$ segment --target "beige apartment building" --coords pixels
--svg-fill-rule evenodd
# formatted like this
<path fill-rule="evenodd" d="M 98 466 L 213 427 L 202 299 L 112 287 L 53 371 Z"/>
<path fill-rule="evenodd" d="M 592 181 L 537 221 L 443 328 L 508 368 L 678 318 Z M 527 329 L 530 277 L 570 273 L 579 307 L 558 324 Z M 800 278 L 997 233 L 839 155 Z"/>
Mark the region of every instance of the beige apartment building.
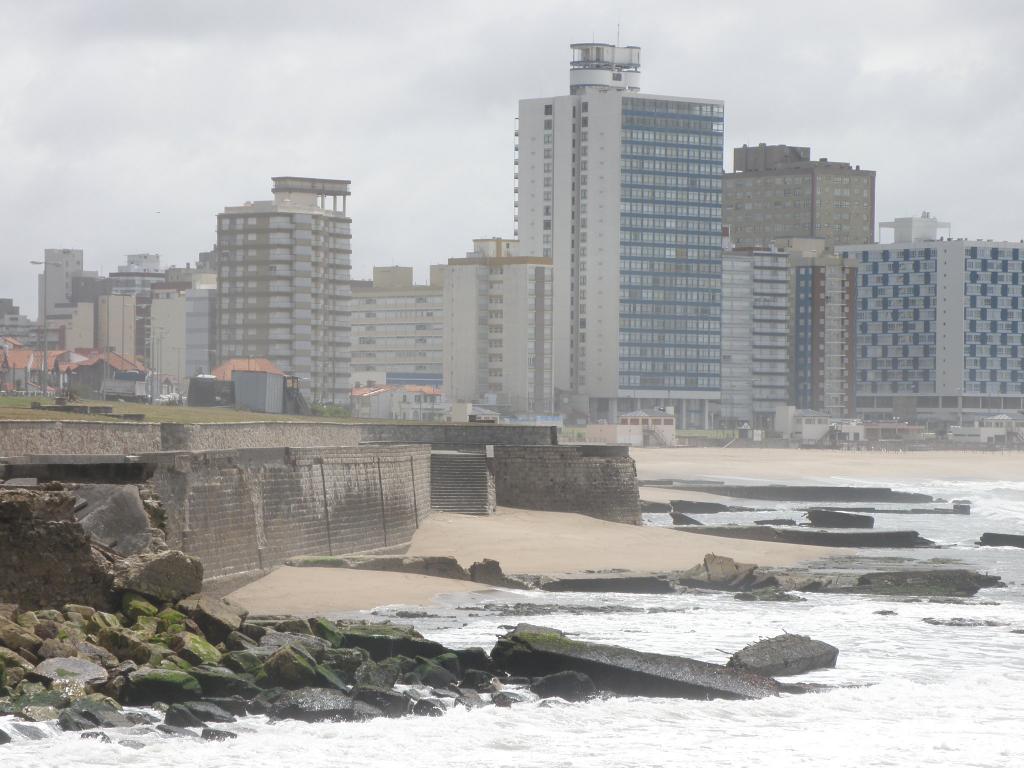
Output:
<path fill-rule="evenodd" d="M 343 180 L 275 176 L 273 180 L 273 200 L 247 203 L 218 213 L 217 282 L 219 289 L 216 348 L 219 359 L 265 357 L 290 375 L 298 377 L 301 391 L 314 402 L 334 403 L 347 402 L 350 390 L 350 302 L 351 220 L 346 213 L 350 182 Z"/>
<path fill-rule="evenodd" d="M 500 238 L 474 239 L 473 251 L 464 258 L 450 259 L 445 269 L 443 295 L 444 339 L 444 387 L 450 402 L 478 402 L 510 414 L 551 413 L 553 408 L 552 333 L 552 259 L 518 255 L 518 241 Z"/>
<path fill-rule="evenodd" d="M 755 147 L 744 146 L 734 149 L 733 173 L 724 174 L 722 189 L 722 220 L 733 243 L 740 247 L 769 247 L 773 241 L 782 238 L 823 238 L 827 248 L 840 244 L 874 242 L 875 216 L 875 171 L 865 170 L 845 162 L 830 161 L 826 158 L 811 160 L 809 147 L 761 144 Z"/>
<path fill-rule="evenodd" d="M 432 265 L 428 284 L 415 284 L 411 266 L 373 267 L 373 280 L 352 281 L 351 346 L 353 387 L 417 385 L 441 387 L 443 371 L 443 265 Z"/>
<path fill-rule="evenodd" d="M 132 295 L 101 295 L 96 305 L 96 348 L 102 351 L 112 351 L 130 360 L 136 360 L 136 297 Z"/>

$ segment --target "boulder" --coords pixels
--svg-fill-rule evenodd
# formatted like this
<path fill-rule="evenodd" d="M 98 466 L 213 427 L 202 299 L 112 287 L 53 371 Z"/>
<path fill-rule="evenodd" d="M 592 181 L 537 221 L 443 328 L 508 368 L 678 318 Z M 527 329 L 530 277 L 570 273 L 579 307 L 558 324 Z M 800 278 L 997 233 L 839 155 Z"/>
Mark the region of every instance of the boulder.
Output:
<path fill-rule="evenodd" d="M 137 555 L 127 558 L 119 564 L 114 579 L 114 588 L 121 591 L 132 591 L 162 601 L 174 601 L 199 592 L 202 588 L 203 568 L 199 559 L 176 550 L 169 550 L 160 553 Z"/>
<path fill-rule="evenodd" d="M 77 498 L 75 515 L 80 525 L 94 540 L 123 556 L 127 556 L 149 551 L 154 544 L 154 538 L 150 522 L 137 487 L 133 485 L 85 484 L 74 487 L 74 493 Z"/>
<path fill-rule="evenodd" d="M 139 634 L 131 630 L 118 627 L 104 628 L 97 635 L 97 643 L 121 661 L 131 660 L 138 664 L 145 664 L 150 660 L 152 653 L 151 648 Z"/>
<path fill-rule="evenodd" d="M 513 704 L 522 703 L 528 701 L 527 697 L 513 691 L 502 690 L 492 695 L 491 700 L 495 706 L 503 708 L 510 708 Z"/>
<path fill-rule="evenodd" d="M 191 714 L 203 723 L 230 723 L 236 720 L 235 716 L 225 710 L 215 703 L 208 701 L 189 701 L 176 706 L 182 706 Z"/>
<path fill-rule="evenodd" d="M 259 641 L 261 648 L 277 649 L 290 645 L 300 648 L 318 662 L 323 656 L 324 652 L 331 648 L 331 644 L 324 640 L 311 634 L 272 631 L 263 635 Z"/>
<path fill-rule="evenodd" d="M 245 610 L 226 601 L 202 594 L 194 594 L 178 602 L 177 606 L 178 610 L 192 619 L 202 631 L 208 641 L 214 644 L 224 642 L 230 633 L 239 630 L 247 614 Z"/>
<path fill-rule="evenodd" d="M 324 652 L 321 662 L 321 666 L 331 669 L 344 681 L 349 684 L 355 683 L 355 673 L 363 663 L 369 660 L 369 655 L 366 651 L 356 648 L 340 648 L 338 649 L 330 649 Z"/>
<path fill-rule="evenodd" d="M 58 727 L 63 731 L 84 731 L 96 728 L 96 725 L 81 715 L 69 709 L 65 709 L 60 712 L 58 718 Z"/>
<path fill-rule="evenodd" d="M 92 723 L 94 727 L 108 728 L 121 727 L 130 727 L 133 723 L 121 710 L 120 706 L 111 700 L 98 694 L 94 694 L 74 702 L 64 711 L 70 711 Z"/>
<path fill-rule="evenodd" d="M 737 562 L 731 558 L 709 553 L 705 555 L 701 564 L 681 574 L 677 582 L 683 586 L 737 591 L 768 588 L 779 584 L 774 577 L 760 574 L 756 565 Z"/>
<path fill-rule="evenodd" d="M 314 686 L 318 683 L 318 675 L 314 659 L 297 646 L 285 645 L 275 651 L 271 657 L 264 663 L 262 675 L 270 685 L 278 686 L 288 689 L 295 689 Z"/>
<path fill-rule="evenodd" d="M 308 626 L 312 633 L 326 642 L 334 648 L 340 647 L 341 641 L 341 633 L 335 623 L 323 618 L 313 618 L 308 621 Z"/>
<path fill-rule="evenodd" d="M 567 670 L 542 677 L 535 680 L 531 686 L 531 691 L 541 698 L 557 697 L 572 702 L 577 702 L 593 697 L 597 692 L 595 684 L 586 674 Z"/>
<path fill-rule="evenodd" d="M 439 699 L 426 697 L 417 700 L 413 706 L 413 714 L 420 716 L 428 716 L 435 717 L 444 716 L 446 709 Z"/>
<path fill-rule="evenodd" d="M 682 657 L 638 651 L 626 648 L 574 640 L 555 629 L 521 624 L 512 631 L 499 639 L 491 654 L 495 664 L 512 674 L 540 677 L 564 671 L 574 671 L 587 675 L 598 689 L 620 695 L 693 698 L 755 699 L 777 694 L 781 689 L 780 684 L 773 679 L 741 670 Z"/>
<path fill-rule="evenodd" d="M 236 673 L 241 673 L 255 674 L 259 672 L 263 665 L 273 654 L 278 648 L 266 647 L 257 647 L 250 649 L 230 652 L 223 656 L 221 662 L 223 666 Z"/>
<path fill-rule="evenodd" d="M 823 508 L 811 508 L 804 514 L 811 525 L 827 528 L 858 528 L 869 529 L 874 527 L 874 518 L 868 515 Z"/>
<path fill-rule="evenodd" d="M 67 680 L 79 682 L 85 685 L 100 686 L 108 680 L 109 675 L 103 667 L 84 659 L 55 657 L 47 659 L 36 666 L 30 675 L 34 679 L 39 680 L 50 686 L 59 680 Z"/>
<path fill-rule="evenodd" d="M 338 721 L 364 721 L 383 715 L 380 710 L 364 702 L 355 701 L 350 697 L 336 690 L 319 688 L 305 688 L 284 693 L 270 705 L 269 714 L 271 720 L 292 719 L 308 722 Z"/>
<path fill-rule="evenodd" d="M 226 730 L 204 727 L 201 732 L 201 739 L 208 741 L 224 741 L 237 738 L 237 734 Z"/>
<path fill-rule="evenodd" d="M 397 681 L 400 673 L 398 669 L 392 666 L 387 666 L 370 660 L 362 663 L 354 672 L 354 681 L 357 685 L 366 687 L 391 688 Z"/>
<path fill-rule="evenodd" d="M 589 576 L 587 577 L 554 579 L 544 583 L 541 587 L 544 591 L 557 592 L 599 592 L 645 594 L 669 594 L 675 591 L 672 583 L 663 577 L 657 576 Z"/>
<path fill-rule="evenodd" d="M 197 738 L 196 733 L 186 728 L 171 725 L 167 723 L 160 723 L 155 726 L 157 731 L 166 735 L 178 738 Z"/>
<path fill-rule="evenodd" d="M 435 662 L 437 661 L 420 658 L 419 663 L 413 671 L 419 679 L 426 685 L 436 688 L 445 688 L 458 682 L 458 675 L 454 672 Z"/>
<path fill-rule="evenodd" d="M 145 667 L 128 674 L 128 683 L 125 689 L 125 697 L 127 702 L 134 705 L 145 706 L 156 702 L 175 703 L 198 699 L 203 694 L 198 680 L 190 674 L 180 670 L 157 669 Z"/>
<path fill-rule="evenodd" d="M 785 634 L 779 636 L 762 640 L 747 646 L 731 656 L 727 664 L 729 668 L 745 670 L 767 676 L 778 676 L 797 675 L 816 669 L 835 667 L 839 649 L 829 644 L 803 635 Z"/>
<path fill-rule="evenodd" d="M 280 633 L 290 634 L 313 635 L 309 622 L 304 619 L 294 617 L 284 618 L 273 623 L 273 629 Z"/>
<path fill-rule="evenodd" d="M 54 639 L 45 639 L 41 644 L 35 655 L 42 659 L 46 659 L 62 657 L 71 657 L 77 654 L 75 647 L 69 643 Z"/>
<path fill-rule="evenodd" d="M 16 651 L 27 651 L 34 654 L 41 644 L 43 640 L 29 630 L 17 623 L 0 618 L 0 643 L 10 649 Z"/>
<path fill-rule="evenodd" d="M 189 632 L 182 632 L 170 637 L 169 644 L 172 650 L 190 665 L 210 664 L 215 665 L 221 661 L 222 655 L 212 644 L 199 635 Z"/>
<path fill-rule="evenodd" d="M 446 647 L 436 642 L 425 639 L 421 634 L 411 627 L 382 623 L 352 622 L 339 622 L 340 638 L 340 646 L 347 648 L 361 648 L 367 651 L 372 659 L 377 661 L 396 656 L 433 658 L 448 651 Z"/>
<path fill-rule="evenodd" d="M 118 666 L 119 661 L 116 656 L 106 649 L 102 647 L 86 641 L 78 642 L 75 647 L 78 657 L 92 661 L 108 669 Z"/>
<path fill-rule="evenodd" d="M 1024 548 L 1024 535 L 1016 534 L 1007 534 L 984 532 L 978 542 L 980 546 L 1006 546 Z"/>
<path fill-rule="evenodd" d="M 478 562 L 474 562 L 469 568 L 469 578 L 474 582 L 502 588 L 515 589 L 528 589 L 529 587 L 525 582 L 506 576 L 501 569 L 500 563 L 496 560 L 486 558 Z"/>
<path fill-rule="evenodd" d="M 354 701 L 367 704 L 379 710 L 387 717 L 401 717 L 410 713 L 412 702 L 408 697 L 401 693 L 390 689 L 365 686 L 358 686 L 352 692 L 351 696 Z"/>
<path fill-rule="evenodd" d="M 249 699 L 254 698 L 260 690 L 249 675 L 240 675 L 225 667 L 221 666 L 202 664 L 189 670 L 190 674 L 198 680 L 205 697 L 222 697 L 239 696 Z"/>
<path fill-rule="evenodd" d="M 803 602 L 807 599 L 778 588 L 764 588 L 745 592 L 736 592 L 733 598 L 742 601 L 792 602 Z"/>
<path fill-rule="evenodd" d="M 170 705 L 166 712 L 164 721 L 167 725 L 179 728 L 202 728 L 206 724 L 181 703 L 176 703 Z"/>

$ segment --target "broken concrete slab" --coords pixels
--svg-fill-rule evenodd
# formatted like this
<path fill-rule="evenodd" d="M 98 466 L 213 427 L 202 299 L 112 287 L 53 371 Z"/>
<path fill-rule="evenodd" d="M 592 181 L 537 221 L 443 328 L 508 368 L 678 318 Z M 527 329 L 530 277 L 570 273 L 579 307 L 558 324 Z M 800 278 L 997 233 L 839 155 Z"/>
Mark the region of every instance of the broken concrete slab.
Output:
<path fill-rule="evenodd" d="M 787 633 L 750 644 L 734 654 L 727 663 L 727 667 L 747 670 L 764 676 L 785 676 L 802 674 L 811 670 L 835 667 L 839 651 L 836 647 L 803 635 Z"/>
<path fill-rule="evenodd" d="M 497 641 L 491 655 L 497 667 L 517 676 L 541 677 L 564 671 L 574 671 L 588 676 L 599 690 L 626 696 L 645 696 L 702 699 L 757 699 L 777 694 L 783 689 L 777 680 L 741 670 L 687 658 L 639 651 L 621 647 L 575 640 L 556 629 L 521 624 Z"/>
<path fill-rule="evenodd" d="M 673 585 L 668 579 L 658 576 L 590 576 L 571 578 L 554 579 L 541 584 L 541 590 L 552 592 L 601 592 L 643 594 L 668 594 L 675 591 Z"/>
<path fill-rule="evenodd" d="M 811 525 L 826 528 L 857 528 L 870 529 L 874 527 L 874 518 L 869 515 L 857 514 L 850 512 L 824 508 L 811 508 L 806 511 L 805 515 Z"/>
<path fill-rule="evenodd" d="M 934 546 L 934 542 L 924 538 L 916 531 L 895 531 L 839 532 L 790 528 L 777 528 L 769 526 L 686 526 L 674 528 L 683 532 L 722 537 L 832 547 L 863 548 L 913 548 Z"/>

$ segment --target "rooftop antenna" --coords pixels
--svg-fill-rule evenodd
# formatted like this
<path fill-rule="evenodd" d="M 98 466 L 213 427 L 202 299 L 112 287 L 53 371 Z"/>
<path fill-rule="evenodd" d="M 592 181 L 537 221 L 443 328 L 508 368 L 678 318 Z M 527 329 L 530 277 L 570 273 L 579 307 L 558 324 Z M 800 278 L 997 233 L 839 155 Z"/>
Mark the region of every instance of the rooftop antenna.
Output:
<path fill-rule="evenodd" d="M 617 23 L 616 36 L 616 47 L 620 47 L 620 39 L 621 23 Z"/>

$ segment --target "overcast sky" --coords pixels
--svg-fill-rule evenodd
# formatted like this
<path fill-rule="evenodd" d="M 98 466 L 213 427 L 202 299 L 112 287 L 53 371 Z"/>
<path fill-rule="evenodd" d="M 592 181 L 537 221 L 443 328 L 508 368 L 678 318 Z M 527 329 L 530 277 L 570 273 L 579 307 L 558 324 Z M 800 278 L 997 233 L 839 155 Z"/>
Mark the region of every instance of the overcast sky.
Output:
<path fill-rule="evenodd" d="M 12 296 L 34 317 L 37 268 L 27 265 L 48 247 L 84 248 L 87 268 L 112 270 L 126 253 L 159 252 L 166 265 L 190 262 L 215 241 L 215 214 L 227 205 L 268 198 L 273 174 L 344 178 L 352 180 L 353 277 L 368 277 L 372 265 L 413 264 L 424 278 L 426 265 L 463 255 L 473 237 L 513 234 L 513 131 L 518 99 L 566 93 L 570 42 L 614 40 L 620 22 L 622 44 L 642 46 L 642 88 L 647 93 L 724 99 L 728 171 L 732 146 L 763 141 L 811 146 L 812 154 L 877 170 L 877 220 L 930 212 L 953 223 L 953 235 L 1018 240 L 1024 237 L 1024 46 L 1020 45 L 1024 5 L 1013 0 L 857 2 L 557 2 L 334 2 L 271 0 L 66 0 L 0 0 L 0 265 L 4 279 L 0 296 Z"/>

